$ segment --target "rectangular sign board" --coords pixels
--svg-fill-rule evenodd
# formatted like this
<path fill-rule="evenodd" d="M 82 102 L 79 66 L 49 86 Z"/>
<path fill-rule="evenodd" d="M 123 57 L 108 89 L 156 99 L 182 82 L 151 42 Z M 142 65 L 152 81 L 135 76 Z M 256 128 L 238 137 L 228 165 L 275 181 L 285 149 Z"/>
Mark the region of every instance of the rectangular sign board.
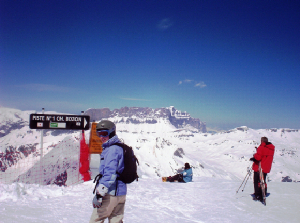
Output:
<path fill-rule="evenodd" d="M 90 126 L 90 116 L 80 115 L 71 115 L 49 114 L 30 114 L 30 116 L 29 125 L 30 129 L 54 129 L 75 130 L 89 130 Z"/>
<path fill-rule="evenodd" d="M 96 132 L 96 128 L 97 124 L 96 122 L 93 122 L 91 126 L 90 136 L 89 145 L 89 153 L 92 154 L 101 154 L 103 149 L 102 147 L 102 143 L 101 139 L 97 136 Z"/>

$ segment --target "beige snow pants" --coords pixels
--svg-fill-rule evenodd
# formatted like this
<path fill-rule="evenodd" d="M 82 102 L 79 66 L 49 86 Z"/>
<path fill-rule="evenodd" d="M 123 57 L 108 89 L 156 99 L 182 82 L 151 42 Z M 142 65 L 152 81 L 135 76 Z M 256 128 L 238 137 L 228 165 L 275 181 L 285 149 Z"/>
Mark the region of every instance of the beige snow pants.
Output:
<path fill-rule="evenodd" d="M 94 208 L 93 212 L 90 219 L 90 223 L 94 223 L 96 222 L 100 223 L 104 223 L 104 221 L 107 217 L 109 219 L 109 223 L 122 223 L 122 221 L 124 214 L 125 203 L 126 199 L 126 195 L 118 196 L 113 196 L 108 194 L 103 197 L 102 204 L 103 205 L 99 208 Z"/>

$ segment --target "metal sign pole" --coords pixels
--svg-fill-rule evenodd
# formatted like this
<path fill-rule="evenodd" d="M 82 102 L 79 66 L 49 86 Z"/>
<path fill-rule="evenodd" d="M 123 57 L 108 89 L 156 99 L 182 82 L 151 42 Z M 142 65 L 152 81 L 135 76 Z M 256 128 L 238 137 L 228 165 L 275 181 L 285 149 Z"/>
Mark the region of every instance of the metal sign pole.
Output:
<path fill-rule="evenodd" d="M 43 154 L 43 131 L 44 131 L 42 128 L 41 132 L 41 136 L 40 151 L 40 168 L 41 174 L 40 181 L 40 185 L 42 185 L 44 179 L 43 175 L 44 171 L 42 170 L 43 166 L 42 164 Z M 42 108 L 42 114 L 44 114 L 44 108 Z"/>
<path fill-rule="evenodd" d="M 43 157 L 43 131 L 44 131 L 42 128 L 41 133 L 41 148 L 40 146 L 41 150 L 41 157 Z M 42 108 L 42 114 L 44 114 L 44 108 Z"/>
<path fill-rule="evenodd" d="M 79 164 L 78 167 L 78 178 L 79 182 L 82 181 L 82 177 L 80 171 L 79 171 L 81 164 L 80 160 L 81 154 L 81 148 L 82 150 L 81 146 L 81 142 L 80 140 L 80 145 L 78 159 L 79 162 L 77 163 Z M 81 139 L 82 140 L 86 140 L 82 137 L 84 137 L 84 131 L 82 128 Z M 84 115 L 84 111 L 81 111 L 81 115 Z"/>

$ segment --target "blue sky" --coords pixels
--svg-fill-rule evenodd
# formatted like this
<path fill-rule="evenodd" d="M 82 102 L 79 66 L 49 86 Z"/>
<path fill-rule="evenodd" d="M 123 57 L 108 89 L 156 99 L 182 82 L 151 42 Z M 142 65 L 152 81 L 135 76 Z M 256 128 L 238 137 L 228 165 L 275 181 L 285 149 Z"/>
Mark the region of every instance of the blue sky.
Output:
<path fill-rule="evenodd" d="M 23 1 L 0 0 L 0 105 L 25 110 L 48 110 L 77 114 L 89 108 L 102 108 L 107 107 L 111 109 L 136 106 L 156 108 L 172 106 L 206 122 L 209 128 L 228 129 L 245 125 L 251 128 L 300 128 L 300 12 L 300 1 L 280 1 L 254 0 L 248 1 L 198 0 L 146 1 L 46 0 L 29 0 Z"/>

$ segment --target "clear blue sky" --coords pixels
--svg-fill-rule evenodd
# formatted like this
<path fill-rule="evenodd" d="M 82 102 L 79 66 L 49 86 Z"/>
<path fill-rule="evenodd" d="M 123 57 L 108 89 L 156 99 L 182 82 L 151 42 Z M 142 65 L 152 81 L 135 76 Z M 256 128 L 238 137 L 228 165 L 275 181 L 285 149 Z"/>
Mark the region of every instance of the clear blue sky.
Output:
<path fill-rule="evenodd" d="M 156 108 L 172 106 L 206 122 L 208 127 L 227 129 L 245 125 L 251 128 L 300 128 L 300 1 L 239 0 L 235 1 L 213 0 L 172 0 L 168 1 L 140 0 L 115 1 L 93 0 L 0 0 L 0 105 L 25 110 L 48 110 L 77 114 L 86 109 L 107 107 L 111 109 L 136 106 Z"/>

